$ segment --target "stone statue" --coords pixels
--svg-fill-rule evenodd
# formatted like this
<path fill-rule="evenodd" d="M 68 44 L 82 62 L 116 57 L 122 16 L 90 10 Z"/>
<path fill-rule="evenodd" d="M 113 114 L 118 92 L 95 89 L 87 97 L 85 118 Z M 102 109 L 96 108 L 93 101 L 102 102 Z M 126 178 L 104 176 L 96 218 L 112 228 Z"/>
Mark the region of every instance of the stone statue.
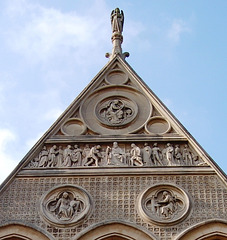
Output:
<path fill-rule="evenodd" d="M 64 150 L 63 152 L 62 146 L 59 146 L 58 154 L 57 159 L 57 166 L 60 167 L 63 165 L 63 156 Z"/>
<path fill-rule="evenodd" d="M 175 148 L 174 152 L 175 160 L 177 164 L 182 165 L 182 156 L 181 151 L 179 145 L 176 145 Z"/>
<path fill-rule="evenodd" d="M 106 151 L 107 162 L 107 165 L 118 165 L 122 166 L 126 164 L 125 163 L 126 160 L 124 151 L 119 147 L 117 142 L 113 142 L 113 145 L 111 149 L 108 145 Z"/>
<path fill-rule="evenodd" d="M 89 155 L 90 151 L 90 149 L 89 144 L 86 144 L 82 152 L 82 158 L 83 156 L 82 162 L 82 166 L 84 166 L 86 160 L 88 155 Z"/>
<path fill-rule="evenodd" d="M 149 166 L 153 165 L 151 163 L 151 158 L 152 150 L 150 146 L 149 147 L 148 143 L 146 143 L 144 144 L 143 153 L 143 159 L 145 166 Z"/>
<path fill-rule="evenodd" d="M 46 167 L 48 163 L 49 158 L 48 160 L 48 154 L 49 154 L 47 149 L 46 146 L 44 146 L 39 155 L 39 167 Z"/>
<path fill-rule="evenodd" d="M 186 165 L 193 165 L 192 156 L 192 154 L 187 144 L 185 144 L 183 151 L 183 160 L 184 160 Z"/>
<path fill-rule="evenodd" d="M 71 167 L 72 165 L 72 151 L 71 147 L 72 149 L 71 145 L 68 145 L 66 149 L 64 150 L 63 155 L 64 159 L 63 164 L 63 166 L 67 167 Z"/>
<path fill-rule="evenodd" d="M 123 11 L 118 8 L 116 8 L 116 9 L 112 11 L 111 15 L 111 19 L 112 31 L 113 33 L 118 32 L 116 33 L 122 34 L 123 30 L 124 19 L 124 15 Z"/>
<path fill-rule="evenodd" d="M 130 157 L 131 164 L 132 166 L 136 165 L 134 166 L 143 166 L 143 164 L 141 154 L 141 149 L 133 143 L 131 144 L 131 148 L 132 148 L 130 152 L 131 158 Z"/>
<path fill-rule="evenodd" d="M 74 150 L 72 152 L 72 161 L 73 165 L 74 165 L 78 164 L 76 165 L 81 166 L 82 164 L 82 151 L 77 144 L 75 145 L 74 146 Z"/>
<path fill-rule="evenodd" d="M 50 148 L 49 153 L 48 159 L 49 159 L 48 163 L 48 167 L 53 167 L 57 166 L 57 156 L 59 152 L 57 149 L 57 147 L 58 146 L 54 145 Z"/>
<path fill-rule="evenodd" d="M 172 166 L 173 164 L 174 166 L 174 158 L 173 153 L 174 155 L 174 149 L 170 143 L 167 143 L 167 146 L 165 150 L 166 158 L 168 165 Z"/>
<path fill-rule="evenodd" d="M 85 159 L 84 166 L 89 166 L 93 164 L 94 162 L 95 164 L 95 166 L 98 167 L 98 162 L 102 157 L 100 152 L 101 148 L 101 146 L 99 145 L 92 147 L 89 152 Z"/>
<path fill-rule="evenodd" d="M 158 143 L 154 143 L 153 145 L 152 152 L 152 159 L 153 163 L 155 166 L 159 165 L 163 165 L 161 159 L 161 151 L 157 144 Z"/>

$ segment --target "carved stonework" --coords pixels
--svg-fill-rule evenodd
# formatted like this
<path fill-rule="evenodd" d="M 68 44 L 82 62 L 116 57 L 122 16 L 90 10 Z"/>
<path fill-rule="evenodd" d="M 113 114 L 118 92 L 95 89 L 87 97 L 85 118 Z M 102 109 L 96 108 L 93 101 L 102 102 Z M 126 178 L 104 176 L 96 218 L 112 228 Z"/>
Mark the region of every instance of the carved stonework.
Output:
<path fill-rule="evenodd" d="M 116 98 L 117 99 L 109 100 L 105 100 L 98 108 L 97 116 L 103 123 L 108 125 L 111 126 L 120 126 L 127 123 L 132 121 L 135 117 L 137 112 L 136 104 L 132 104 L 135 106 L 129 106 L 132 105 L 129 100 Z"/>
<path fill-rule="evenodd" d="M 82 121 L 86 126 L 89 129 L 99 134 L 106 135 L 119 135 L 131 133 L 135 132 L 142 128 L 150 118 L 152 114 L 152 106 L 148 98 L 143 94 L 135 88 L 124 85 L 118 85 L 116 91 L 116 85 L 110 85 L 99 88 L 90 94 L 82 103 L 80 109 L 80 114 Z"/>
<path fill-rule="evenodd" d="M 82 146 L 76 143 L 67 145 L 63 147 L 61 144 L 60 146 L 54 145 L 48 147 L 44 146 L 37 157 L 32 160 L 25 168 L 55 168 L 100 167 L 109 167 L 113 166 L 120 167 L 139 167 L 184 166 L 195 166 L 206 165 L 190 147 L 186 144 L 174 144 L 170 143 L 164 144 L 150 143 L 137 144 L 133 143 L 122 143 L 114 142 L 111 144 L 99 144 L 95 145 L 83 144 Z"/>
<path fill-rule="evenodd" d="M 139 212 L 144 219 L 148 221 L 153 222 L 157 224 L 175 224 L 180 221 L 184 219 L 187 215 L 189 211 L 190 207 L 190 203 L 188 195 L 181 189 L 177 187 L 170 185 L 157 185 L 148 189 L 142 193 L 139 199 L 139 207 L 138 205 Z"/>
<path fill-rule="evenodd" d="M 89 213 L 91 209 L 91 201 L 89 195 L 82 189 L 78 187 L 72 186 L 64 186 L 52 190 L 47 194 L 44 197 L 41 204 L 41 211 L 45 219 L 53 224 L 58 225 L 73 225 L 78 223 L 82 219 L 86 217 Z"/>

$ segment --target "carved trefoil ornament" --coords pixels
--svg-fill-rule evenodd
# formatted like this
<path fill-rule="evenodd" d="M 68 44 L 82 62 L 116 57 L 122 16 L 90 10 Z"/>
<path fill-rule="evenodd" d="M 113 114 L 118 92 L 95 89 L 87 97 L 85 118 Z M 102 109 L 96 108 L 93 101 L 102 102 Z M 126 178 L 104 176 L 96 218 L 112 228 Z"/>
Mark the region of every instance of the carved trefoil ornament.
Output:
<path fill-rule="evenodd" d="M 44 196 L 41 202 L 41 212 L 44 217 L 48 222 L 58 226 L 67 225 L 74 225 L 78 223 L 83 219 L 88 216 L 91 210 L 91 199 L 87 192 L 81 188 L 70 185 L 66 185 L 59 188 L 53 189 Z"/>
<path fill-rule="evenodd" d="M 188 196 L 186 192 L 180 188 L 175 186 L 165 184 L 167 185 L 156 185 L 146 190 L 140 195 L 138 203 L 138 210 L 141 216 L 146 220 L 154 223 L 159 225 L 170 224 L 170 225 L 175 224 L 184 219 L 188 215 L 190 208 L 190 201 Z"/>

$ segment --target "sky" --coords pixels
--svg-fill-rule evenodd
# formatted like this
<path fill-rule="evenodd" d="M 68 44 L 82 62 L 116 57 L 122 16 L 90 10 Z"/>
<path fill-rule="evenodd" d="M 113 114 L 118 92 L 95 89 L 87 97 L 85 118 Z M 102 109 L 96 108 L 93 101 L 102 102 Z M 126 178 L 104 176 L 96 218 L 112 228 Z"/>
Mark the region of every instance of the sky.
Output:
<path fill-rule="evenodd" d="M 23 158 L 30 149 L 68 106 L 103 67 L 109 61 L 105 57 L 105 53 L 112 50 L 110 15 L 111 11 L 117 7 L 124 11 L 125 18 L 123 34 L 124 38 L 122 48 L 131 54 L 126 60 L 132 67 L 221 168 L 227 173 L 226 143 L 227 95 L 227 27 L 226 0 L 202 0 L 198 1 L 184 0 L 139 0 L 85 0 L 0 0 L 0 7 L 0 166 L 0 183 L 4 180 Z"/>

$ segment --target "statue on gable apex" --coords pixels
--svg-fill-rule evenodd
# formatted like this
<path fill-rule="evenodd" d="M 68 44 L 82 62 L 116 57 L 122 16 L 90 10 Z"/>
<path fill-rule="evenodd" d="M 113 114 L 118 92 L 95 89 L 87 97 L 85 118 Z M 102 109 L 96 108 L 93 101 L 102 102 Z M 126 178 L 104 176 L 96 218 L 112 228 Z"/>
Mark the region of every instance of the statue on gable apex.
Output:
<path fill-rule="evenodd" d="M 112 32 L 114 33 L 116 32 L 121 34 L 123 31 L 124 18 L 124 14 L 122 10 L 121 9 L 121 12 L 119 8 L 117 8 L 111 12 L 111 18 Z"/>

